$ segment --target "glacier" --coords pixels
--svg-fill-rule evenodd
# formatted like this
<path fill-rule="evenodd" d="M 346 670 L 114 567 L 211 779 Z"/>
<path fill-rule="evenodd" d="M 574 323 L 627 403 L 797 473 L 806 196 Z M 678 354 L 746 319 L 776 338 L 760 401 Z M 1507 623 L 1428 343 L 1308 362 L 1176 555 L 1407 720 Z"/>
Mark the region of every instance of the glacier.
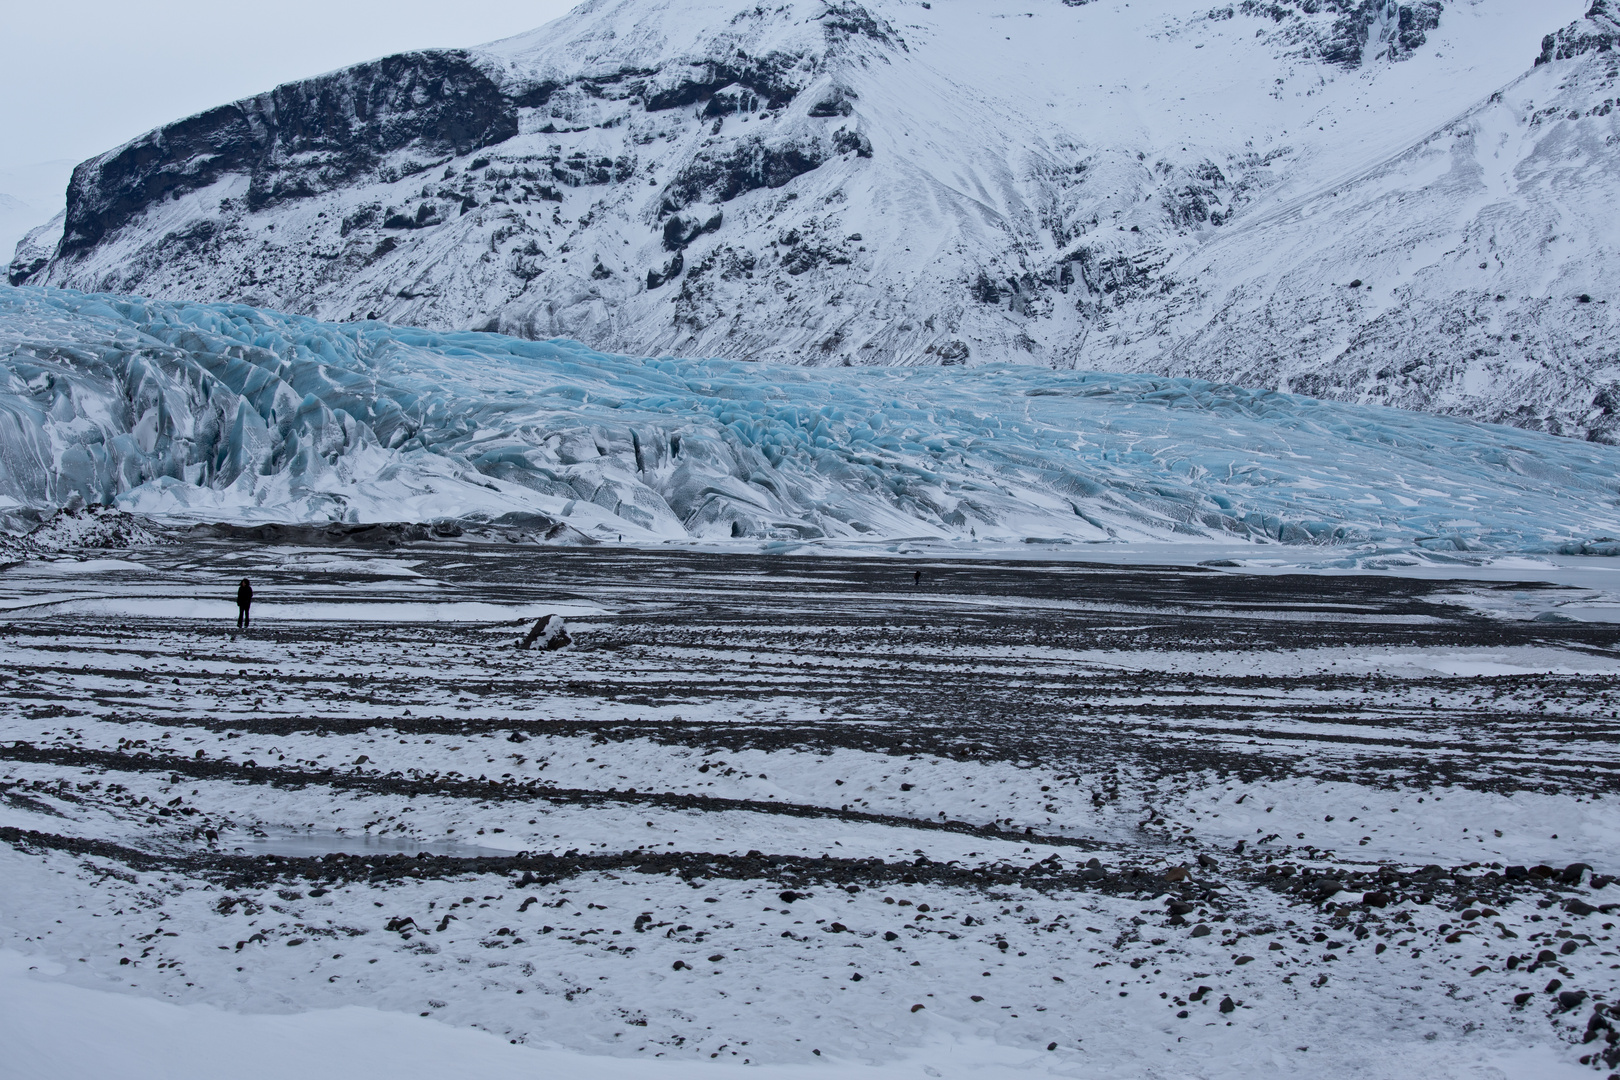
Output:
<path fill-rule="evenodd" d="M 483 332 L 437 332 L 368 321 L 338 324 L 241 305 L 158 301 L 24 285 L 0 289 L 0 512 L 17 522 L 57 508 L 99 503 L 173 522 L 542 523 L 577 540 L 764 542 L 941 541 L 1039 544 L 1232 540 L 1302 544 L 1394 544 L 1437 549 L 1620 554 L 1620 449 L 1515 428 L 1181 378 L 1076 372 L 1013 363 L 972 368 L 834 368 L 604 354 L 568 340 L 532 341 Z"/>

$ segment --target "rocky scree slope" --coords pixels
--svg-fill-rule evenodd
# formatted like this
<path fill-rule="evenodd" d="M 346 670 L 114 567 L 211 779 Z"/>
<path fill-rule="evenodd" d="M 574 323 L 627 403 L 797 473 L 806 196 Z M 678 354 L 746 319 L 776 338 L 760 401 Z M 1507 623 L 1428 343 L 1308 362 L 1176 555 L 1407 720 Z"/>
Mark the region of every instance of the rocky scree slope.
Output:
<path fill-rule="evenodd" d="M 20 244 L 9 280 L 186 299 L 238 301 L 336 320 L 361 319 L 583 340 L 596 348 L 818 364 L 1032 362 L 1068 367 L 1188 374 L 1467 415 L 1613 442 L 1620 369 L 1611 369 L 1607 215 L 1614 141 L 1613 4 L 1332 0 L 1139 5 L 1043 0 L 1018 11 L 986 1 L 742 4 L 735 0 L 592 0 L 546 28 L 478 49 L 411 53 L 362 64 L 176 122 L 79 166 L 64 219 Z"/>

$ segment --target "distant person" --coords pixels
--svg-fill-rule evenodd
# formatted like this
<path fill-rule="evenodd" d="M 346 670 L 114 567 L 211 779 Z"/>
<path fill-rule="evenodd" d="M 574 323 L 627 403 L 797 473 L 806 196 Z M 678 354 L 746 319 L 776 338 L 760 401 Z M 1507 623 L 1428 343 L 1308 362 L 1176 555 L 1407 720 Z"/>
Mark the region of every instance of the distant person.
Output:
<path fill-rule="evenodd" d="M 249 627 L 250 611 L 253 595 L 253 591 L 248 579 L 244 578 L 240 583 L 236 595 L 238 610 L 237 625 L 239 629 L 245 629 Z"/>
<path fill-rule="evenodd" d="M 914 570 L 914 586 L 920 585 L 921 579 L 921 574 L 920 570 Z"/>

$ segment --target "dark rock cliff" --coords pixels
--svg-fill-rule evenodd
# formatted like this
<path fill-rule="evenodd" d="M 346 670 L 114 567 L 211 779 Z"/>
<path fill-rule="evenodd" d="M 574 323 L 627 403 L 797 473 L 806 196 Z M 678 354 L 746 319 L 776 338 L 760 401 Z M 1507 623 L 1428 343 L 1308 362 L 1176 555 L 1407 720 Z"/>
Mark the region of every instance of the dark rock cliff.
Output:
<path fill-rule="evenodd" d="M 1585 53 L 1613 51 L 1620 42 L 1620 11 L 1613 0 L 1594 0 L 1584 19 L 1576 22 L 1543 39 L 1541 52 L 1535 62 L 1537 66 L 1556 60 L 1572 59 Z"/>
<path fill-rule="evenodd" d="M 76 168 L 68 189 L 65 227 L 59 254 L 65 258 L 86 251 L 154 203 L 202 188 L 233 172 L 250 175 L 249 204 L 256 207 L 334 187 L 377 164 L 384 155 L 413 146 L 427 156 L 457 154 L 502 142 L 517 133 L 517 104 L 462 50 L 404 53 L 294 83 L 169 124 Z"/>

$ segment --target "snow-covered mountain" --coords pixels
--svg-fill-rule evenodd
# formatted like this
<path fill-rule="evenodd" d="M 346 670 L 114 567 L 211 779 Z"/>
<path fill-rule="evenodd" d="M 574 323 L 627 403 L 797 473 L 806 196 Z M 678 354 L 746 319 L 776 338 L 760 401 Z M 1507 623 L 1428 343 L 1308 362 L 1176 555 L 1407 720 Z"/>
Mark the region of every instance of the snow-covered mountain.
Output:
<path fill-rule="evenodd" d="M 1620 437 L 1620 376 L 1609 287 L 1616 266 L 1617 88 L 1615 0 L 1279 0 L 1269 3 L 939 0 L 791 0 L 769 6 L 733 0 L 592 0 L 548 27 L 476 50 L 409 53 L 349 68 L 171 124 L 78 167 L 59 241 L 49 227 L 24 244 L 10 279 L 189 300 L 228 299 L 317 316 L 576 338 L 598 349 L 815 364 L 1036 362 L 1058 367 L 1185 374 L 1474 416 L 1611 442 Z"/>

